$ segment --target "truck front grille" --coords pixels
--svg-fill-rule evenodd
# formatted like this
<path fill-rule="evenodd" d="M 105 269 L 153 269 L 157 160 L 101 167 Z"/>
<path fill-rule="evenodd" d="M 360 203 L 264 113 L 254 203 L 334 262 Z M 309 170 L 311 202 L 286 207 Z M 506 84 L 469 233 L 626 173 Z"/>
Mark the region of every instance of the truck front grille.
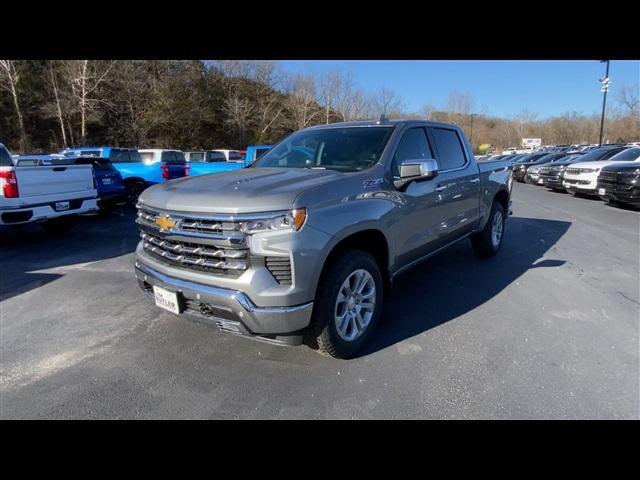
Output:
<path fill-rule="evenodd" d="M 617 182 L 618 176 L 616 172 L 603 172 L 605 171 L 601 172 L 598 178 L 598 184 L 616 184 Z"/>
<path fill-rule="evenodd" d="M 144 251 L 161 263 L 190 270 L 196 270 L 236 278 L 249 268 L 249 251 L 247 247 L 245 234 L 217 222 L 165 215 L 148 209 L 139 209 L 137 222 L 140 228 L 140 234 Z M 169 226 L 166 230 L 161 225 Z"/>
<path fill-rule="evenodd" d="M 289 257 L 279 257 L 269 256 L 265 258 L 265 266 L 278 282 L 279 284 L 286 285 L 291 285 L 291 266 Z"/>

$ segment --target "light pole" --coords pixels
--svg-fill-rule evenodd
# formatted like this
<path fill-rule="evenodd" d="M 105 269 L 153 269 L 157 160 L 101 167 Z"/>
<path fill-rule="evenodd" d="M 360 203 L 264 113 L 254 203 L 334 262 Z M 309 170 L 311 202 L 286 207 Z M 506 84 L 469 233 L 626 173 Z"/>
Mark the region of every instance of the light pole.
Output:
<path fill-rule="evenodd" d="M 599 80 L 602 85 L 601 92 L 603 92 L 603 102 L 601 120 L 599 142 L 599 146 L 602 145 L 605 114 L 607 93 L 611 82 L 609 78 L 609 60 L 602 60 L 601 63 L 606 63 L 606 70 L 605 77 Z"/>
<path fill-rule="evenodd" d="M 472 153 L 473 151 L 473 118 L 478 114 L 476 113 L 471 113 L 470 115 L 471 119 L 470 126 L 470 142 L 472 149 Z"/>

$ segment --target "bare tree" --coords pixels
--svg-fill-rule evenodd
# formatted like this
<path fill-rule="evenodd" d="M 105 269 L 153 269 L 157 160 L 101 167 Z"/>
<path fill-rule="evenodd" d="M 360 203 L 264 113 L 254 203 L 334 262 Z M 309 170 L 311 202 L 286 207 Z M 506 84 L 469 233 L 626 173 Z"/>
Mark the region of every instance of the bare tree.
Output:
<path fill-rule="evenodd" d="M 351 73 L 342 78 L 339 94 L 335 101 L 335 109 L 341 117 L 343 121 L 349 121 L 366 118 L 368 115 L 368 105 L 364 94 L 361 90 L 354 87 Z"/>
<path fill-rule="evenodd" d="M 372 98 L 372 106 L 374 115 L 385 115 L 393 113 L 399 113 L 402 109 L 402 101 L 398 94 L 390 88 L 383 86 Z"/>
<path fill-rule="evenodd" d="M 307 127 L 319 114 L 318 106 L 315 100 L 315 79 L 313 75 L 308 75 L 298 74 L 292 79 L 287 100 L 287 107 L 292 119 L 294 129 L 301 129 Z"/>
<path fill-rule="evenodd" d="M 27 149 L 28 143 L 28 139 L 24 123 L 22 111 L 20 105 L 17 87 L 20 80 L 20 73 L 16 67 L 17 61 L 13 60 L 0 60 L 0 88 L 8 92 L 11 96 L 17 117 L 20 135 L 20 148 L 23 152 Z"/>
<path fill-rule="evenodd" d="M 475 99 L 473 94 L 466 92 L 453 91 L 449 93 L 447 105 L 448 105 L 448 111 L 451 113 L 463 115 L 468 115 L 474 112 L 475 104 Z"/>
<path fill-rule="evenodd" d="M 320 98 L 321 102 L 324 106 L 325 112 L 325 123 L 328 124 L 330 119 L 330 115 L 333 109 L 335 108 L 342 89 L 345 82 L 343 75 L 338 71 L 328 71 L 321 77 L 319 82 Z"/>
<path fill-rule="evenodd" d="M 618 92 L 617 97 L 618 102 L 626 109 L 628 110 L 629 115 L 634 116 L 638 116 L 640 113 L 640 100 L 639 89 L 638 84 L 630 86 L 626 84 L 622 84 Z"/>
<path fill-rule="evenodd" d="M 245 134 L 248 122 L 251 117 L 254 110 L 254 107 L 251 101 L 247 98 L 241 95 L 240 90 L 232 86 L 228 89 L 228 94 L 223 103 L 223 110 L 226 115 L 226 122 L 231 125 L 237 128 L 239 136 L 239 144 L 244 146 L 245 140 Z"/>
<path fill-rule="evenodd" d="M 524 138 L 526 132 L 528 132 L 531 127 L 535 122 L 537 118 L 537 114 L 528 110 L 527 108 L 523 108 L 515 117 L 515 118 L 518 123 L 518 131 L 520 139 Z"/>
<path fill-rule="evenodd" d="M 430 104 L 426 104 L 421 107 L 419 112 L 423 118 L 427 120 L 431 120 L 433 119 L 433 115 L 436 110 L 436 107 Z"/>
<path fill-rule="evenodd" d="M 64 62 L 68 82 L 71 86 L 71 92 L 77 103 L 78 111 L 80 115 L 80 141 L 84 142 L 86 138 L 86 124 L 88 114 L 93 112 L 101 102 L 107 101 L 106 99 L 98 98 L 97 93 L 98 88 L 105 79 L 111 70 L 115 62 L 104 62 L 89 60 L 68 60 Z"/>
<path fill-rule="evenodd" d="M 62 109 L 61 101 L 56 74 L 54 71 L 54 61 L 49 61 L 49 69 L 51 85 L 54 93 L 55 102 L 56 110 L 56 115 L 60 125 L 63 148 L 67 146 L 67 138 L 65 130 L 65 124 Z"/>

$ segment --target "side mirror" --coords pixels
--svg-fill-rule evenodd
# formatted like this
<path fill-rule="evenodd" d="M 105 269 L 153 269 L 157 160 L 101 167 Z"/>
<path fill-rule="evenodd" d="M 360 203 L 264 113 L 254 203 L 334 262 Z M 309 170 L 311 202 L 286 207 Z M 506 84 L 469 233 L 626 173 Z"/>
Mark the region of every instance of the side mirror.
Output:
<path fill-rule="evenodd" d="M 398 188 L 405 186 L 414 181 L 421 180 L 428 180 L 437 176 L 438 172 L 438 167 L 437 162 L 433 159 L 417 159 L 415 160 L 404 160 L 400 167 L 400 180 L 395 182 Z"/>

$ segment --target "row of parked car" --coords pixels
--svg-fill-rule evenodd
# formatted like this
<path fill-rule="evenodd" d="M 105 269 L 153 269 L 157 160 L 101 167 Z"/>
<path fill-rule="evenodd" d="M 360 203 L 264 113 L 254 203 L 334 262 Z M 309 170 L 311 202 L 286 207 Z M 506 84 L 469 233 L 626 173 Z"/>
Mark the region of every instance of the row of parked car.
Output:
<path fill-rule="evenodd" d="M 542 149 L 533 153 L 504 155 L 480 158 L 480 161 L 507 159 L 511 160 L 513 178 L 517 181 L 544 186 L 556 191 L 565 191 L 573 195 L 597 196 L 611 205 L 640 207 L 640 144 L 621 144 L 591 145 L 577 150 L 574 145 Z"/>
<path fill-rule="evenodd" d="M 168 149 L 139 149 L 104 146 L 67 148 L 57 153 L 45 155 L 11 155 L 4 145 L 0 143 L 0 225 L 12 225 L 41 222 L 45 229 L 55 231 L 68 228 L 71 215 L 87 213 L 94 211 L 107 211 L 117 205 L 135 205 L 140 194 L 149 186 L 169 180 L 189 176 L 217 173 L 238 169 L 250 164 L 271 148 L 270 144 L 249 146 L 244 152 L 237 150 L 203 150 L 186 152 Z"/>

